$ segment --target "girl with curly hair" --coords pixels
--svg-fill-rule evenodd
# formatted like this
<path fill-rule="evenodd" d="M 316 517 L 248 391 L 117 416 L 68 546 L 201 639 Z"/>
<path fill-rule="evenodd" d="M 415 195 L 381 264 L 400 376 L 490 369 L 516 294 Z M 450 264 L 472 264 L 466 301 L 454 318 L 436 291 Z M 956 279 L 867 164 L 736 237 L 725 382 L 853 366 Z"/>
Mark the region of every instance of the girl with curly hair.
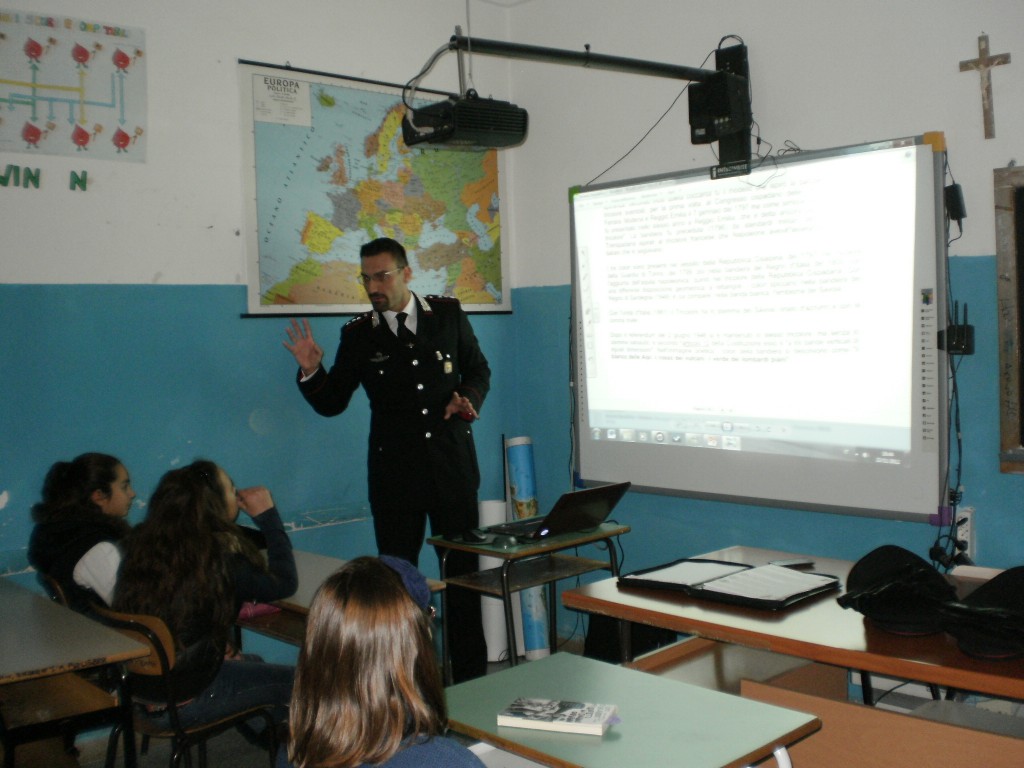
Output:
<path fill-rule="evenodd" d="M 227 714 L 256 705 L 273 704 L 278 721 L 285 721 L 294 673 L 293 667 L 265 663 L 257 658 L 239 655 L 232 644 L 233 626 L 244 601 L 271 602 L 291 595 L 297 587 L 297 575 L 291 545 L 269 491 L 263 487 L 236 489 L 227 473 L 211 461 L 199 460 L 188 466 L 165 473 L 151 499 L 146 517 L 125 540 L 125 552 L 113 605 L 116 610 L 158 616 L 168 625 L 177 647 L 173 672 L 182 726 L 209 722 Z M 150 718 L 167 718 L 156 688 L 146 690 L 142 679 L 134 685 L 135 698 L 143 702 Z M 236 522 L 240 509 L 250 517 L 266 541 L 265 561 L 249 534 Z"/>

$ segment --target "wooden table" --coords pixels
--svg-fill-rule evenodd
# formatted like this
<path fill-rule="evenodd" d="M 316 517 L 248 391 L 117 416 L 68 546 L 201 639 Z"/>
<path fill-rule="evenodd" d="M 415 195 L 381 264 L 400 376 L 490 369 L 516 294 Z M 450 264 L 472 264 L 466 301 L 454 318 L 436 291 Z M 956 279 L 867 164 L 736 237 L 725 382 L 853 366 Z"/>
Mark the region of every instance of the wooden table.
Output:
<path fill-rule="evenodd" d="M 8 578 L 0 578 L 0 661 L 0 684 L 27 680 L 114 664 L 146 656 L 149 651 L 147 647 L 126 637 L 119 633 L 21 586 Z"/>
<path fill-rule="evenodd" d="M 297 550 L 294 555 L 298 576 L 298 587 L 293 595 L 274 603 L 281 611 L 238 621 L 239 626 L 293 645 L 301 645 L 305 633 L 306 621 L 312 601 L 321 584 L 348 561 L 343 559 Z M 427 578 L 428 585 L 432 592 L 444 590 L 444 582 Z"/>
<path fill-rule="evenodd" d="M 86 728 L 109 722 L 107 712 L 114 712 L 123 729 L 126 766 L 134 766 L 136 762 L 131 700 L 122 668 L 116 708 L 96 701 L 110 701 L 110 694 L 100 690 L 90 682 L 71 673 L 112 665 L 147 656 L 150 648 L 24 587 L 7 578 L 0 579 L 0 685 L 10 686 L 7 690 L 31 716 L 32 725 L 23 725 L 24 731 L 63 722 Z M 18 741 L 29 741 L 39 737 L 34 735 Z"/>
<path fill-rule="evenodd" d="M 554 588 L 557 581 L 597 570 L 609 570 L 613 575 L 618 576 L 618 558 L 614 538 L 631 531 L 630 527 L 614 523 L 605 523 L 586 532 L 568 533 L 534 541 L 521 542 L 507 548 L 492 544 L 455 541 L 440 536 L 428 538 L 427 543 L 436 547 L 440 555 L 440 576 L 447 584 L 499 598 L 503 602 L 510 666 L 516 666 L 518 659 L 513 614 L 512 595 L 521 590 L 543 585 L 548 586 L 548 613 L 549 645 L 552 650 L 557 647 L 557 605 Z M 451 551 L 461 551 L 502 560 L 502 566 L 459 576 L 446 577 L 447 558 Z M 557 553 L 565 550 L 605 541 L 608 553 L 608 561 Z M 447 644 L 447 621 L 446 598 L 442 595 L 442 624 L 444 665 L 446 683 L 451 681 Z"/>
<path fill-rule="evenodd" d="M 678 593 L 657 590 L 619 587 L 613 578 L 564 592 L 563 604 L 567 607 L 752 648 L 761 649 L 860 671 L 876 673 L 1000 697 L 1024 699 L 1024 660 L 990 661 L 974 659 L 961 652 L 952 636 L 942 633 L 921 637 L 900 636 L 880 630 L 858 612 L 838 606 L 835 592 L 816 597 L 777 612 L 740 608 L 693 599 Z M 700 555 L 706 558 L 758 565 L 777 559 L 800 556 L 793 553 L 738 546 Z M 845 584 L 852 562 L 816 557 L 814 571 L 836 575 Z"/>
<path fill-rule="evenodd" d="M 820 729 L 820 720 L 815 716 L 647 674 L 600 661 L 564 653 L 557 654 L 449 687 L 446 691 L 451 729 L 549 766 L 599 768 L 629 766 L 687 768 L 716 768 L 748 765 Z M 621 722 L 612 725 L 603 737 L 496 726 L 496 714 L 518 696 L 616 704 Z"/>

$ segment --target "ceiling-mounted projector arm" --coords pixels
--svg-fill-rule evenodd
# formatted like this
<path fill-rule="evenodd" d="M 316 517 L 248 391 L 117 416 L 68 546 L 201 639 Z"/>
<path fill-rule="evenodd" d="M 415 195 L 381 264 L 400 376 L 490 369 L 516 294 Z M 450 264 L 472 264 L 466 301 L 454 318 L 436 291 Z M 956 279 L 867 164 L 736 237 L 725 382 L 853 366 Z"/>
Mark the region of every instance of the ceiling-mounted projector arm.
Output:
<path fill-rule="evenodd" d="M 451 37 L 448 49 L 466 52 L 551 63 L 572 64 L 590 68 L 700 82 L 704 82 L 717 73 L 712 70 L 621 57 L 551 48 L 469 37 L 456 34 Z"/>
<path fill-rule="evenodd" d="M 712 70 L 592 53 L 557 49 L 463 36 L 457 26 L 456 33 L 445 46 L 439 48 L 424 67 L 403 89 L 403 102 L 407 109 L 402 123 L 403 137 L 409 147 L 422 142 L 467 148 L 516 146 L 525 140 L 528 118 L 525 110 L 507 102 L 480 98 L 476 91 L 466 89 L 462 53 L 474 53 L 560 64 L 573 64 L 588 68 L 688 81 L 694 83 L 691 89 L 691 130 L 695 144 L 715 141 L 734 140 L 736 146 L 722 151 L 722 165 L 743 161 L 742 172 L 749 173 L 749 130 L 751 121 L 746 69 L 746 47 L 741 45 L 742 53 L 724 69 L 722 63 L 727 57 L 720 47 L 716 53 L 717 70 Z M 459 95 L 421 107 L 413 107 L 418 84 L 445 50 L 459 53 Z M 699 135 L 694 126 L 693 90 L 700 90 L 706 103 L 696 114 L 701 118 Z M 741 76 L 722 69 L 743 70 Z M 742 147 L 744 129 L 747 147 Z"/>

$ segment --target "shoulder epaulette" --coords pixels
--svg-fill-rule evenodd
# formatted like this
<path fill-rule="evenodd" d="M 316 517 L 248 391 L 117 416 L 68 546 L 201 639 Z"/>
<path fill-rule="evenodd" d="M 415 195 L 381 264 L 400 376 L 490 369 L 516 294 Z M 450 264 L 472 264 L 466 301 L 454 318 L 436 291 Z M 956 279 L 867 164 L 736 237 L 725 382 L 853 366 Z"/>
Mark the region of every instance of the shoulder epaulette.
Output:
<path fill-rule="evenodd" d="M 343 329 L 361 324 L 372 319 L 373 312 L 369 311 L 352 317 L 349 321 L 344 324 Z"/>
<path fill-rule="evenodd" d="M 349 322 L 344 325 L 349 326 L 359 323 L 363 323 L 367 321 L 375 314 L 371 311 L 372 312 L 365 312 L 361 314 L 357 314 L 351 318 Z"/>
<path fill-rule="evenodd" d="M 430 301 L 435 302 L 439 302 L 458 303 L 459 301 L 456 297 L 439 295 L 428 295 L 424 297 Z"/>

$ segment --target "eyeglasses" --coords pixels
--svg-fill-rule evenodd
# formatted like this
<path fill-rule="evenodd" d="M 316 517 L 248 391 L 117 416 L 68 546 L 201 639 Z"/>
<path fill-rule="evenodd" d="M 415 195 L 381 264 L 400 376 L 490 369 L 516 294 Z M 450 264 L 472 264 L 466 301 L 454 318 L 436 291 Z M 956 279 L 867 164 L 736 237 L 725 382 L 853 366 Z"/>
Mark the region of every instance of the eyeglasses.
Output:
<path fill-rule="evenodd" d="M 392 275 L 402 271 L 405 267 L 400 267 L 392 270 L 377 272 L 371 275 L 361 273 L 356 277 L 357 281 L 364 285 L 368 285 L 372 282 L 385 283 L 390 280 Z"/>

